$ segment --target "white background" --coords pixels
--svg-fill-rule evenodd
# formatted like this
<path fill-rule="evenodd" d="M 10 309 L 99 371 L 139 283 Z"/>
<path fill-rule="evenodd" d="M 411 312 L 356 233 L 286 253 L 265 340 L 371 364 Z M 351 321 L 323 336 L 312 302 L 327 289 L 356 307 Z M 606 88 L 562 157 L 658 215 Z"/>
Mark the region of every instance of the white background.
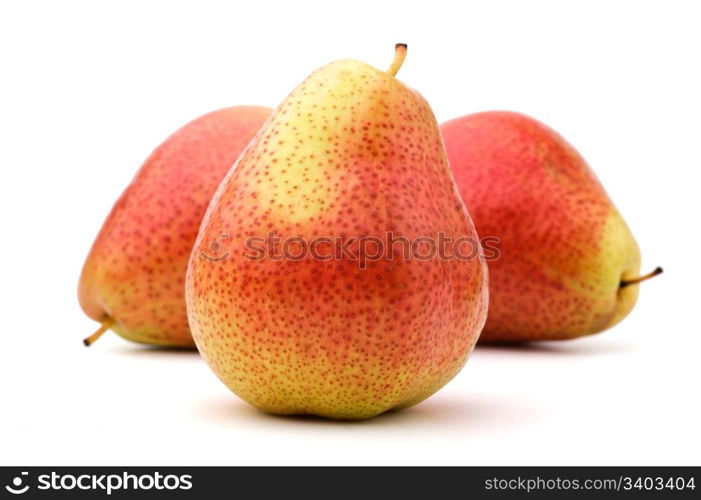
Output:
<path fill-rule="evenodd" d="M 701 165 L 701 15 L 693 2 L 391 2 L 186 2 L 3 2 L 0 11 L 0 211 L 1 225 L 0 464 L 220 464 L 701 464 L 699 383 L 701 343 L 699 320 L 699 169 Z M 639 303 L 629 318 L 609 332 L 582 340 L 505 349 L 478 348 L 460 376 L 430 399 L 412 409 L 357 423 L 273 417 L 257 412 L 227 391 L 196 354 L 157 350 L 130 344 L 110 333 L 88 350 L 80 341 L 97 326 L 80 311 L 75 291 L 82 262 L 106 214 L 145 157 L 170 133 L 203 112 L 235 104 L 275 105 L 311 71 L 332 60 L 352 56 L 383 68 L 389 65 L 395 41 L 409 43 L 409 55 L 398 77 L 427 97 L 440 121 L 479 110 L 508 109 L 529 113 L 557 129 L 585 155 L 626 218 L 642 249 L 644 271 L 663 264 L 667 273 L 642 287 Z"/>

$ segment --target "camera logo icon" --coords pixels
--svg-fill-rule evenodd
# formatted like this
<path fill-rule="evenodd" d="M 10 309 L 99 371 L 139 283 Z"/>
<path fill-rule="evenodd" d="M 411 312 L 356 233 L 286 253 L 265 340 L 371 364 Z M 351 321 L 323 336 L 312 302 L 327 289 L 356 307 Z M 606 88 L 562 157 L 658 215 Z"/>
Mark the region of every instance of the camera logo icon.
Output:
<path fill-rule="evenodd" d="M 29 484 L 22 487 L 23 481 L 23 476 L 27 476 L 29 472 L 21 472 L 20 476 L 17 476 L 13 478 L 10 485 L 6 485 L 5 487 L 7 491 L 13 494 L 19 495 L 25 493 L 29 488 Z"/>
<path fill-rule="evenodd" d="M 208 247 L 208 252 L 202 251 L 200 254 L 202 258 L 210 262 L 219 263 L 224 262 L 231 255 L 227 252 L 222 252 L 223 248 L 223 241 L 230 237 L 228 234 L 221 234 L 218 240 L 213 240 Z"/>

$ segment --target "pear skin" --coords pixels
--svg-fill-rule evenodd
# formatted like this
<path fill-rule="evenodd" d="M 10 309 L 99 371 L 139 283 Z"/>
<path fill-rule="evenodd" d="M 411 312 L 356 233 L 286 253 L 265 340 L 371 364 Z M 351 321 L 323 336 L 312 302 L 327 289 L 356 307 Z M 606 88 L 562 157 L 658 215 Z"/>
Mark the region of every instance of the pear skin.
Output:
<path fill-rule="evenodd" d="M 509 112 L 484 112 L 466 116 L 444 123 L 441 128 L 450 162 L 459 190 L 472 215 L 481 238 L 498 237 L 498 258 L 490 261 L 490 311 L 480 342 L 514 342 L 536 340 L 570 339 L 603 331 L 618 323 L 631 311 L 637 299 L 640 262 L 639 248 L 628 227 L 590 167 L 574 148 L 552 129 L 525 115 Z M 485 243 L 486 255 L 492 254 Z"/>
<path fill-rule="evenodd" d="M 470 260 L 414 259 L 386 252 L 365 266 L 351 255 L 334 255 L 331 242 L 299 258 L 299 245 L 287 255 L 246 253 L 250 240 L 272 234 L 284 241 L 352 241 L 355 236 L 383 238 L 391 231 L 396 237 L 436 239 L 439 231 L 454 238 L 477 234 L 453 182 L 435 117 L 425 99 L 394 78 L 407 49 L 400 44 L 390 71 L 383 72 L 357 60 L 341 60 L 323 67 L 304 80 L 281 104 L 222 183 L 208 209 L 189 264 L 186 291 L 190 324 L 197 347 L 212 370 L 234 393 L 261 410 L 277 414 L 308 414 L 339 419 L 361 419 L 421 402 L 454 377 L 467 360 L 485 320 L 488 298 L 486 265 L 478 257 Z"/>
<path fill-rule="evenodd" d="M 184 294 L 184 282 L 188 259 L 207 206 L 218 185 L 241 152 L 270 115 L 271 109 L 253 106 L 241 106 L 223 109 L 204 115 L 189 123 L 173 134 L 150 155 L 116 203 L 97 236 L 84 265 L 79 284 L 79 300 L 84 313 L 101 324 L 100 328 L 84 341 L 88 346 L 109 329 L 134 342 L 167 346 L 194 347 L 188 324 Z"/>

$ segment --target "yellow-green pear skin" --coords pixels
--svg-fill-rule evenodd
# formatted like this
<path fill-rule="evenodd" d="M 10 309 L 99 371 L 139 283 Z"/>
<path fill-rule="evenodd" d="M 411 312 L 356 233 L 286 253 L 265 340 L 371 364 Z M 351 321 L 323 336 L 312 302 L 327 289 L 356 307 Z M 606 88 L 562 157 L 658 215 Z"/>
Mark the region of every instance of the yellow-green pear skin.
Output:
<path fill-rule="evenodd" d="M 323 67 L 303 81 L 277 109 L 223 181 L 208 208 L 187 270 L 186 293 L 190 325 L 197 347 L 218 377 L 236 394 L 259 409 L 276 414 L 309 414 L 339 419 L 361 419 L 419 403 L 447 383 L 463 367 L 485 321 L 488 301 L 486 264 L 479 259 L 417 259 L 390 252 L 364 263 L 348 254 L 336 258 L 332 243 L 316 247 L 316 254 L 295 258 L 302 243 L 327 238 L 347 242 L 358 236 L 385 239 L 388 232 L 413 241 L 422 236 L 436 241 L 440 232 L 451 238 L 476 237 L 475 229 L 454 184 L 437 124 L 427 101 L 393 77 L 405 55 L 405 46 L 398 45 L 395 62 L 387 73 L 355 60 L 341 60 Z M 299 238 L 294 250 L 278 259 L 271 253 L 256 259 L 246 251 L 246 242 L 272 233 L 281 239 Z M 349 247 L 358 253 L 360 244 Z"/>
<path fill-rule="evenodd" d="M 603 331 L 618 323 L 632 310 L 638 295 L 637 279 L 640 268 L 640 251 L 631 231 L 592 170 L 578 152 L 554 130 L 528 116 L 511 112 L 485 112 L 469 115 L 444 123 L 441 127 L 451 165 L 463 199 L 470 209 L 481 238 L 497 237 L 498 258 L 490 261 L 490 310 L 485 328 L 480 338 L 480 342 L 512 342 L 536 340 L 570 339 Z"/>

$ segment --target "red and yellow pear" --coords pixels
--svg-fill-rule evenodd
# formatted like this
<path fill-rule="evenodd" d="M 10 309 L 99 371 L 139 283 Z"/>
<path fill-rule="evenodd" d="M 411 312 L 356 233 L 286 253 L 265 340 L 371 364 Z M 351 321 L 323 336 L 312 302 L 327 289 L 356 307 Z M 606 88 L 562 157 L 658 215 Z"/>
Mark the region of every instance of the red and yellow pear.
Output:
<path fill-rule="evenodd" d="M 454 185 L 436 121 L 426 100 L 395 78 L 407 49 L 399 43 L 394 63 L 386 73 L 357 60 L 341 60 L 324 66 L 301 83 L 278 108 L 226 177 L 209 206 L 188 267 L 186 291 L 190 324 L 198 349 L 218 377 L 237 395 L 262 410 L 277 414 L 310 414 L 339 419 L 364 419 L 392 409 L 413 406 L 439 389 L 461 370 L 480 333 L 487 310 L 487 268 L 481 259 L 404 258 L 385 247 L 380 257 L 375 252 L 366 262 L 347 254 L 334 254 L 334 242 L 340 242 L 358 255 L 364 255 L 360 241 L 385 241 L 389 232 L 396 238 L 436 240 L 440 233 L 452 238 L 476 237 L 475 229 Z M 248 252 L 252 240 L 266 240 L 264 255 Z M 272 234 L 281 241 L 282 254 L 271 251 Z M 296 242 L 287 254 L 283 250 L 288 241 Z"/>
<path fill-rule="evenodd" d="M 511 112 L 484 112 L 466 116 L 444 123 L 441 128 L 450 162 L 459 190 L 472 215 L 481 238 L 498 238 L 498 257 L 490 262 L 490 311 L 480 342 L 512 342 L 536 340 L 569 339 L 603 331 L 618 323 L 631 311 L 637 299 L 639 282 L 662 271 L 658 268 L 649 275 L 639 276 L 640 254 L 637 244 L 623 218 L 582 156 L 554 130 L 527 116 Z"/>
<path fill-rule="evenodd" d="M 84 341 L 88 345 L 109 329 L 134 342 L 167 346 L 194 347 L 187 319 L 184 292 L 184 282 L 188 259 L 202 219 L 213 193 L 238 156 L 269 116 L 272 110 L 254 106 L 239 106 L 219 110 L 197 118 L 174 133 L 151 154 L 116 203 L 100 231 L 85 262 L 79 285 L 79 298 L 82 309 L 91 318 L 101 323 L 101 327 Z"/>

